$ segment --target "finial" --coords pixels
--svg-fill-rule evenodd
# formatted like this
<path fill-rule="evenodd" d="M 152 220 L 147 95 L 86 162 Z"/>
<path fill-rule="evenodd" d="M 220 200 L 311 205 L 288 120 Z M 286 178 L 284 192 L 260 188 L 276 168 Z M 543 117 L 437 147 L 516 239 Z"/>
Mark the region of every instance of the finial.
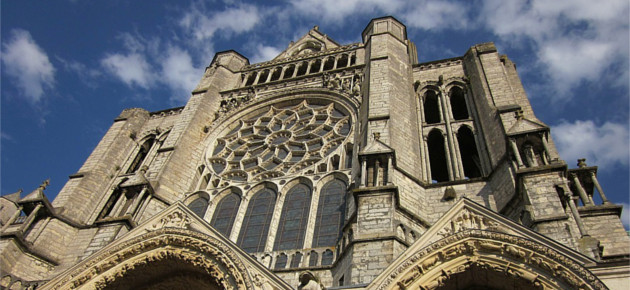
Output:
<path fill-rule="evenodd" d="M 380 132 L 374 132 L 373 134 L 374 140 L 379 140 L 380 138 Z"/>
<path fill-rule="evenodd" d="M 523 117 L 523 110 L 518 110 L 515 112 L 515 116 L 517 120 L 521 120 Z"/>
<path fill-rule="evenodd" d="M 317 31 L 319 30 L 319 26 L 317 25 L 316 25 L 312 28 Z"/>
<path fill-rule="evenodd" d="M 50 182 L 50 178 L 49 178 L 44 181 L 42 183 L 39 187 L 39 189 L 43 190 L 48 186 Z"/>
<path fill-rule="evenodd" d="M 582 168 L 587 167 L 586 160 L 585 158 L 581 158 L 577 160 L 578 163 L 577 164 L 578 168 Z"/>

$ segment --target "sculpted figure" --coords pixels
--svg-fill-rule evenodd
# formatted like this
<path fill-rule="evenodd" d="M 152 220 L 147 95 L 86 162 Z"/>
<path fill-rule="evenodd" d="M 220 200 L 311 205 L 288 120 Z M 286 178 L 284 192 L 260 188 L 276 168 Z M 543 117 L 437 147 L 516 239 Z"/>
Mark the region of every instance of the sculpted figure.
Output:
<path fill-rule="evenodd" d="M 317 280 L 317 279 L 312 273 L 307 271 L 300 274 L 299 278 L 300 282 L 300 286 L 299 284 L 297 288 L 299 290 L 322 290 L 323 288 Z"/>

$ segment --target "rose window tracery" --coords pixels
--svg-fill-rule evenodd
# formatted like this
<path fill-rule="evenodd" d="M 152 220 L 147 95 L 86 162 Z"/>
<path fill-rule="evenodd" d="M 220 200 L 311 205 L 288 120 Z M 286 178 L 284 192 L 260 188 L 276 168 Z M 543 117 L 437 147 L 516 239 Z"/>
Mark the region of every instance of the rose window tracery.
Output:
<path fill-rule="evenodd" d="M 320 99 L 319 103 L 315 101 L 287 104 L 276 104 L 260 109 L 230 125 L 224 134 L 216 140 L 207 153 L 209 166 L 215 175 L 226 181 L 243 182 L 266 178 L 283 176 L 287 174 L 298 173 L 323 160 L 341 146 L 351 132 L 351 122 L 349 114 L 343 109 L 331 102 L 322 103 Z"/>

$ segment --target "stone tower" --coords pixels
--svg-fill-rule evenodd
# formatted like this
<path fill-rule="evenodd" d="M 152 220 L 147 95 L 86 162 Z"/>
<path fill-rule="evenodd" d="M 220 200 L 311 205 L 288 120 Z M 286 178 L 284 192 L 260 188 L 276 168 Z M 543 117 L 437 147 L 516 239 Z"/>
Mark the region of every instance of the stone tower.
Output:
<path fill-rule="evenodd" d="M 418 64 L 415 46 L 407 37 L 405 25 L 391 17 L 373 19 L 362 32 L 362 43 L 340 45 L 315 27 L 271 61 L 254 64 L 235 51 L 217 52 L 185 106 L 151 113 L 138 107 L 122 111 L 90 156 L 51 203 L 43 193 L 48 182 L 23 197 L 20 192 L 0 197 L 0 287 L 33 289 L 165 287 L 263 289 L 314 289 L 342 287 L 346 289 L 455 289 L 471 287 L 506 289 L 555 288 L 618 289 L 630 283 L 630 240 L 619 218 L 622 207 L 608 201 L 597 179 L 597 168 L 582 161 L 572 170 L 559 157 L 548 126 L 536 118 L 512 62 L 491 43 L 475 45 L 460 57 Z"/>

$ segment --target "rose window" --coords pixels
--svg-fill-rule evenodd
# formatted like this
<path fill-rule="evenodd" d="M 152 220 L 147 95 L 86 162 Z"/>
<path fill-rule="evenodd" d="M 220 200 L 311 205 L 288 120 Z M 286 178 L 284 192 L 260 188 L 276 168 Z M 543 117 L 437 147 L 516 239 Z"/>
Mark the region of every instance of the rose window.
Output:
<path fill-rule="evenodd" d="M 278 104 L 263 108 L 230 125 L 223 135 L 216 140 L 208 154 L 209 167 L 220 179 L 238 182 L 242 182 L 282 176 L 300 172 L 323 160 L 341 146 L 351 132 L 351 121 L 349 115 L 331 103 L 310 103 L 304 101 L 297 105 Z"/>

